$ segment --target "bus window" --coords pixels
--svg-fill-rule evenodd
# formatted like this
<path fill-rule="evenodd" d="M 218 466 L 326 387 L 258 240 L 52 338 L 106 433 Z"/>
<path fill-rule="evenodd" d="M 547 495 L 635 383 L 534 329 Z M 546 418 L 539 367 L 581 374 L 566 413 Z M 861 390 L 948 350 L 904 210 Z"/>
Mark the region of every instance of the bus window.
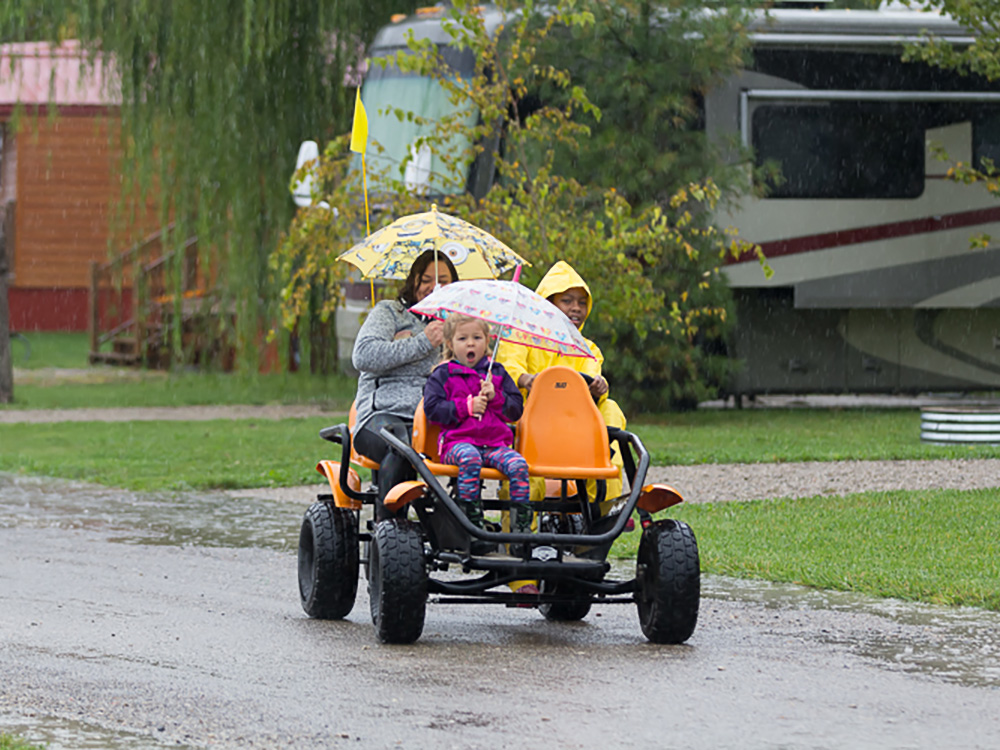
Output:
<path fill-rule="evenodd" d="M 769 186 L 769 198 L 871 199 L 876 198 L 915 198 L 922 193 L 924 186 L 924 127 L 910 107 L 889 103 L 847 101 L 816 104 L 777 104 L 757 106 L 752 114 L 752 142 L 758 166 L 770 162 L 778 164 L 783 181 Z"/>
<path fill-rule="evenodd" d="M 425 148 L 415 149 L 416 138 L 432 133 L 434 121 L 459 112 L 459 106 L 451 102 L 445 89 L 433 78 L 404 73 L 392 64 L 383 67 L 372 64 L 366 74 L 362 95 L 368 119 L 370 142 L 378 142 L 385 149 L 384 154 L 370 148 L 367 154 L 368 166 L 372 176 L 372 187 L 376 192 L 382 187 L 374 176 L 386 169 L 390 177 L 405 180 L 410 188 L 421 194 L 460 194 L 466 189 L 465 175 L 449 175 L 441 159 Z M 474 67 L 475 59 L 471 51 L 442 46 L 439 51 L 448 70 L 468 77 Z M 451 154 L 461 153 L 468 145 L 456 134 L 440 151 Z M 429 120 L 430 124 L 420 124 L 408 117 L 401 120 L 386 109 L 395 108 Z M 466 124 L 475 124 L 477 114 L 470 110 L 465 116 Z M 416 158 L 403 172 L 401 168 L 404 158 L 411 154 Z M 395 55 L 395 49 L 379 50 L 378 56 Z M 355 168 L 360 171 L 361 159 L 359 155 L 355 160 Z"/>

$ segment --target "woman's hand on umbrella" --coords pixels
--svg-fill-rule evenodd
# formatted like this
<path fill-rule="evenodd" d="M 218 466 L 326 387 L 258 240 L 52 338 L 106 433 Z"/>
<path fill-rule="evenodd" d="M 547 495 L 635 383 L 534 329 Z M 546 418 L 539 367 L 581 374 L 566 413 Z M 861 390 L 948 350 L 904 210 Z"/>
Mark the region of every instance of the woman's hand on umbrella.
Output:
<path fill-rule="evenodd" d="M 426 325 L 424 329 L 424 333 L 432 345 L 436 347 L 440 346 L 443 341 L 443 321 L 435 320 Z"/>

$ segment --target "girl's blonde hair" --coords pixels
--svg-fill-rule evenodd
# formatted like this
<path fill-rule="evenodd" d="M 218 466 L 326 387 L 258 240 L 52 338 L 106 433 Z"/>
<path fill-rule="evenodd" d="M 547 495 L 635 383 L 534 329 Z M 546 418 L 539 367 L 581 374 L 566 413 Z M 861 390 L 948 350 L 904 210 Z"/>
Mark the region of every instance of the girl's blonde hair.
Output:
<path fill-rule="evenodd" d="M 449 315 L 444 321 L 443 332 L 443 349 L 441 362 L 447 362 L 454 359 L 454 354 L 451 344 L 456 331 L 459 326 L 469 322 L 474 322 L 479 324 L 488 341 L 491 333 L 489 324 L 484 320 L 465 315 L 457 314 Z"/>

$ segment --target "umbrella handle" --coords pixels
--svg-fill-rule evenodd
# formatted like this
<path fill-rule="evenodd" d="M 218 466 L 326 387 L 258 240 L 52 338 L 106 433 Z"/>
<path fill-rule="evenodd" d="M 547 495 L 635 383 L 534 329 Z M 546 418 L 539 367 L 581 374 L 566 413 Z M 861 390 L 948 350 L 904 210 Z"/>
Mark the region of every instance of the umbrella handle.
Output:
<path fill-rule="evenodd" d="M 490 363 L 487 374 L 487 377 L 492 377 L 492 372 L 493 364 L 495 363 L 498 350 L 501 338 L 499 327 L 493 352 L 491 356 Z"/>
<path fill-rule="evenodd" d="M 519 282 L 520 277 L 522 269 L 522 265 L 518 264 L 515 268 L 512 279 L 515 282 Z"/>

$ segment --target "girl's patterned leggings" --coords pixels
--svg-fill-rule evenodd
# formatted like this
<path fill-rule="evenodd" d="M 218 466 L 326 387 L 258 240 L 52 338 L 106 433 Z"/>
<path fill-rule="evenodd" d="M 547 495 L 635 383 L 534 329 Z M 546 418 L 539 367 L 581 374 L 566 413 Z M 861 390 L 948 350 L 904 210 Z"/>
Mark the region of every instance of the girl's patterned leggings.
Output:
<path fill-rule="evenodd" d="M 527 464 L 524 458 L 515 450 L 505 447 L 479 447 L 466 443 L 458 443 L 450 447 L 442 458 L 445 463 L 459 466 L 457 481 L 459 499 L 465 502 L 473 502 L 479 500 L 480 482 L 479 473 L 482 466 L 493 467 L 508 477 L 510 488 L 510 500 L 514 502 L 529 502 L 529 485 Z"/>

